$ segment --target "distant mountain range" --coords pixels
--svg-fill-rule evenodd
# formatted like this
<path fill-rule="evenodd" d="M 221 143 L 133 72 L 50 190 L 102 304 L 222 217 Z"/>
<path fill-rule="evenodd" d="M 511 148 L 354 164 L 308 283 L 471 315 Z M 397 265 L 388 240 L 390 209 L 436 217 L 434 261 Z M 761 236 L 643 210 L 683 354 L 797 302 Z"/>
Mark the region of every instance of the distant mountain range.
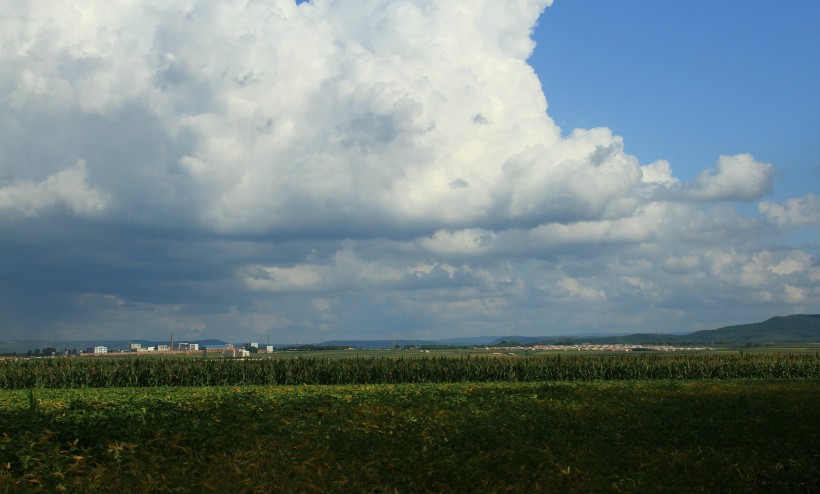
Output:
<path fill-rule="evenodd" d="M 518 344 L 522 345 L 590 342 L 607 344 L 611 343 L 634 344 L 707 345 L 711 346 L 722 345 L 740 346 L 748 344 L 758 344 L 762 345 L 788 343 L 820 343 L 820 314 L 779 316 L 757 323 L 728 326 L 712 330 L 704 330 L 691 333 L 673 334 L 641 333 L 616 335 L 595 333 L 551 336 L 493 336 L 449 339 L 443 340 L 372 340 L 368 341 L 348 340 L 327 341 L 322 345 L 335 345 L 362 348 L 388 348 L 396 345 L 403 346 L 407 345 L 422 346 L 449 345 L 454 346 Z"/>
<path fill-rule="evenodd" d="M 525 344 L 571 343 L 588 342 L 597 343 L 695 345 L 736 345 L 757 344 L 764 345 L 790 343 L 820 343 L 820 314 L 802 315 L 779 316 L 757 323 L 728 326 L 712 330 L 703 330 L 691 333 L 673 334 L 642 333 L 619 335 L 606 335 L 586 337 L 570 336 L 524 337 L 507 337 L 501 341 Z M 502 342 L 495 340 L 495 345 Z"/>
<path fill-rule="evenodd" d="M 456 338 L 437 340 L 330 340 L 314 346 L 337 346 L 361 348 L 391 348 L 395 346 L 464 346 L 516 344 L 521 345 L 567 343 L 617 343 L 642 345 L 651 344 L 729 346 L 813 343 L 820 343 L 820 314 L 801 314 L 773 317 L 763 322 L 731 326 L 682 334 L 641 333 L 616 335 L 595 333 L 578 335 L 538 336 L 495 336 Z M 16 352 L 21 353 L 37 348 L 76 349 L 80 350 L 98 345 L 107 346 L 110 350 L 127 349 L 130 343 L 139 343 L 144 347 L 170 343 L 166 341 L 130 340 L 58 341 L 46 340 L 0 340 L 0 353 Z M 200 347 L 208 345 L 225 345 L 224 341 L 216 339 L 184 340 L 190 343 L 198 343 Z M 290 346 L 281 344 L 276 347 Z"/>
<path fill-rule="evenodd" d="M 786 343 L 820 343 L 820 314 L 800 314 L 796 315 L 773 317 L 763 322 L 748 324 L 728 326 L 712 330 L 704 330 L 691 333 L 674 335 L 662 334 L 635 334 L 618 337 L 606 337 L 596 341 L 627 343 L 661 343 L 698 345 L 702 344 L 714 346 L 718 345 L 759 344 L 764 345 Z"/>

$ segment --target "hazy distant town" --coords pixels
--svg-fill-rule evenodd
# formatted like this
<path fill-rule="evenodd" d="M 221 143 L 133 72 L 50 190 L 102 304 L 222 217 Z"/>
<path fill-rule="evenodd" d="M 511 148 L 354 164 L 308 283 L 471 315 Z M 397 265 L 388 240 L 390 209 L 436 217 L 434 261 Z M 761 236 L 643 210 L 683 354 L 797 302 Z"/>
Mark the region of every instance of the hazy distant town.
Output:
<path fill-rule="evenodd" d="M 20 357 L 96 356 L 115 354 L 184 354 L 201 352 L 206 355 L 233 358 L 249 357 L 253 354 L 271 353 L 277 351 L 312 350 L 365 350 L 354 346 L 326 346 L 318 347 L 314 345 L 286 346 L 250 342 L 239 345 L 229 343 L 202 345 L 198 343 L 182 342 L 171 342 L 146 345 L 139 343 L 129 343 L 127 348 L 111 349 L 104 345 L 95 345 L 81 350 L 64 348 L 60 349 L 51 347 L 31 349 L 26 352 L 13 355 Z M 507 344 L 457 347 L 483 351 L 498 355 L 516 355 L 522 352 L 560 351 L 564 352 L 577 351 L 604 352 L 670 352 L 711 350 L 711 347 L 698 346 L 648 345 L 624 344 L 603 344 L 582 343 L 578 344 L 553 344 L 511 345 Z M 429 353 L 430 349 L 422 345 L 395 345 L 392 349 Z M 371 350 L 383 350 L 389 348 L 367 348 Z"/>

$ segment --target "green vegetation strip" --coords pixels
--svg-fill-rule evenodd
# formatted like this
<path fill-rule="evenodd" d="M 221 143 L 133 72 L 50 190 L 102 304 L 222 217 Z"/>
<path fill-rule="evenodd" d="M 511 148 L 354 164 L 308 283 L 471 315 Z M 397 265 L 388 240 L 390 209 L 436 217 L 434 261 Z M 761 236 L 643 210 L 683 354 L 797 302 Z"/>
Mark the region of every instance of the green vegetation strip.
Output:
<path fill-rule="evenodd" d="M 268 386 L 0 391 L 0 492 L 645 492 L 817 492 L 820 487 L 820 380 L 660 381 L 545 383 L 472 383 L 330 386 Z"/>
<path fill-rule="evenodd" d="M 820 378 L 820 353 L 782 354 L 718 354 L 704 353 L 684 355 L 625 355 L 510 357 L 360 358 L 338 359 L 311 358 L 271 359 L 234 359 L 124 358 L 110 359 L 82 358 L 26 359 L 0 361 L 0 389 L 51 388 L 257 385 L 332 384 L 388 384 L 411 383 L 569 381 L 588 380 L 658 379 Z"/>

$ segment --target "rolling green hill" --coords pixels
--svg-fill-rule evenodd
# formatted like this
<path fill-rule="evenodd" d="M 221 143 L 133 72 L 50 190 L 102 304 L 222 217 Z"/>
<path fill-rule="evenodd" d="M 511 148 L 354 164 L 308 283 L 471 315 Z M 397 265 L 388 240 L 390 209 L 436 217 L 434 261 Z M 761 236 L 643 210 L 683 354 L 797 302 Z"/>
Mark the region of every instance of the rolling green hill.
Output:
<path fill-rule="evenodd" d="M 691 333 L 678 335 L 660 334 L 635 334 L 617 337 L 610 337 L 593 340 L 597 342 L 647 344 L 651 343 L 720 345 L 765 344 L 790 343 L 820 343 L 820 314 L 796 315 L 773 317 L 763 322 L 728 326 L 712 330 L 704 330 Z"/>

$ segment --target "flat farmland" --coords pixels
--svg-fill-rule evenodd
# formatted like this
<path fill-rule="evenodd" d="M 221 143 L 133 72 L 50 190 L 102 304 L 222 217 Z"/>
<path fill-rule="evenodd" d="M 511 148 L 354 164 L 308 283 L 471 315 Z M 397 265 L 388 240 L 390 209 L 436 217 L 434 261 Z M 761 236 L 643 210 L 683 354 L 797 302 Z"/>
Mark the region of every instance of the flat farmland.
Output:
<path fill-rule="evenodd" d="M 0 492 L 641 492 L 817 492 L 820 486 L 820 380 L 815 379 L 649 380 L 332 385 L 25 389 L 0 391 Z"/>

